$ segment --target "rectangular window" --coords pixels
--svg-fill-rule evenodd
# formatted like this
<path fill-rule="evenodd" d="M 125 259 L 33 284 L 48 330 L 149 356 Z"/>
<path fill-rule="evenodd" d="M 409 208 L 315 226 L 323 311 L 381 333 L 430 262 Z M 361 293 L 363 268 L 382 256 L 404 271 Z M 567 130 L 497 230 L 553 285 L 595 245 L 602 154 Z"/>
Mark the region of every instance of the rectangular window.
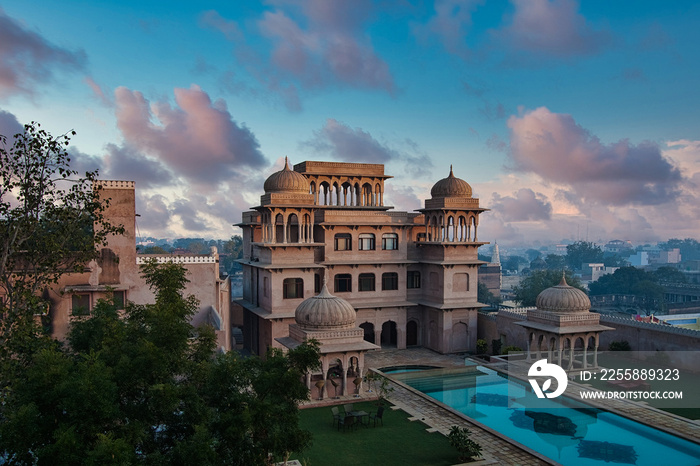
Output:
<path fill-rule="evenodd" d="M 407 289 L 417 289 L 421 288 L 421 276 L 420 271 L 407 271 Z"/>
<path fill-rule="evenodd" d="M 398 273 L 384 273 L 382 276 L 382 290 L 398 290 Z"/>
<path fill-rule="evenodd" d="M 72 315 L 79 316 L 85 316 L 90 314 L 90 294 L 72 294 Z"/>
<path fill-rule="evenodd" d="M 358 284 L 358 291 L 375 291 L 375 274 L 364 273 L 359 275 Z"/>
<path fill-rule="evenodd" d="M 303 279 L 299 278 L 288 278 L 283 280 L 283 299 L 290 299 L 303 298 Z"/>
<path fill-rule="evenodd" d="M 335 285 L 335 292 L 352 292 L 352 276 L 349 274 L 337 274 L 334 279 Z"/>
<path fill-rule="evenodd" d="M 398 235 L 394 233 L 384 234 L 382 238 L 382 249 L 387 250 L 398 250 Z"/>
<path fill-rule="evenodd" d="M 126 291 L 113 291 L 113 299 L 114 303 L 118 310 L 123 310 L 125 305 L 126 299 L 125 294 L 126 296 Z"/>
<path fill-rule="evenodd" d="M 360 234 L 359 238 L 358 249 L 361 250 L 375 250 L 375 234 Z"/>
<path fill-rule="evenodd" d="M 320 293 L 321 289 L 322 280 L 321 279 L 321 275 L 317 273 L 317 274 L 314 275 L 314 285 L 315 293 Z"/>
<path fill-rule="evenodd" d="M 352 238 L 350 234 L 341 233 L 335 235 L 335 250 L 340 251 L 352 250 Z"/>

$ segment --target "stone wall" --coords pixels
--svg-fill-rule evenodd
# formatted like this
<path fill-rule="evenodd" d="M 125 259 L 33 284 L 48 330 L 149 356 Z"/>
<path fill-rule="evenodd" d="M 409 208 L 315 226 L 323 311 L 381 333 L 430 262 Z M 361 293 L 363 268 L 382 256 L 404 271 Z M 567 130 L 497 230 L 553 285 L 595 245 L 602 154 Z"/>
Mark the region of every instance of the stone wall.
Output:
<path fill-rule="evenodd" d="M 600 336 L 600 349 L 607 350 L 609 345 L 612 341 L 628 341 L 633 351 L 693 351 L 700 348 L 700 331 L 651 323 L 639 322 L 625 318 L 606 315 L 601 315 L 600 324 L 616 328 L 615 330 L 602 332 Z M 512 345 L 526 348 L 527 338 L 526 330 L 515 323 L 526 319 L 527 307 L 508 310 L 502 310 L 495 314 L 478 313 L 478 338 L 486 340 L 490 347 L 493 339 L 501 340 L 503 346 Z"/>

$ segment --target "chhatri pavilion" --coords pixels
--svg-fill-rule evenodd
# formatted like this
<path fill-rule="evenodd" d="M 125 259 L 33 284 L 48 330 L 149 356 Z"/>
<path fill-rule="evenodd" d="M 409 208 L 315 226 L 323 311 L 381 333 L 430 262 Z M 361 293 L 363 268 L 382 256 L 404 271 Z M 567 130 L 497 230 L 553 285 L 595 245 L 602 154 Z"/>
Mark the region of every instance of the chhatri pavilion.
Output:
<path fill-rule="evenodd" d="M 324 385 L 326 379 L 335 382 L 333 375 L 339 376 L 341 392 L 344 396 L 351 394 L 348 385 L 348 379 L 352 380 L 356 390 L 360 390 L 364 368 L 364 356 L 367 351 L 379 349 L 379 346 L 364 340 L 364 330 L 356 325 L 356 311 L 349 302 L 330 293 L 324 281 L 321 293 L 303 301 L 295 310 L 295 323 L 289 326 L 289 336 L 277 339 L 285 348 L 293 349 L 303 342 L 313 339 L 320 343 L 321 362 L 322 370 L 319 380 L 319 398 L 323 398 L 329 387 Z M 312 373 L 308 373 L 306 377 L 307 386 L 310 390 Z"/>
<path fill-rule="evenodd" d="M 527 310 L 527 320 L 515 323 L 527 329 L 527 360 L 546 358 L 549 363 L 555 362 L 565 370 L 584 369 L 598 366 L 597 359 L 600 333 L 614 328 L 599 324 L 600 315 L 590 311 L 591 303 L 586 293 L 577 288 L 568 285 L 563 273 L 561 281 L 557 286 L 547 288 L 538 295 L 536 301 L 536 310 Z M 577 361 L 575 355 L 576 350 L 582 351 L 582 359 Z M 593 361 L 589 363 L 589 348 L 593 348 Z M 566 367 L 561 364 L 565 362 Z"/>

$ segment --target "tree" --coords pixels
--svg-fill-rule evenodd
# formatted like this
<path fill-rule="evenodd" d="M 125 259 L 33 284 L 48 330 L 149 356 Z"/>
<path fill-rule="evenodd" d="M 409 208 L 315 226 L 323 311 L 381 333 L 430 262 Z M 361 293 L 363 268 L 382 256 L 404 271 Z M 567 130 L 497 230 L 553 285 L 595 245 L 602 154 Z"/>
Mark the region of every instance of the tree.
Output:
<path fill-rule="evenodd" d="M 102 300 L 95 308 L 93 315 L 73 323 L 67 348 L 56 343 L 34 353 L 25 371 L 17 373 L 4 395 L 0 428 L 0 451 L 12 464 L 95 464 L 110 463 L 267 465 L 268 453 L 282 459 L 288 451 L 300 451 L 310 443 L 310 434 L 298 426 L 298 403 L 308 397 L 308 390 L 302 381 L 302 375 L 319 364 L 319 348 L 315 342 L 303 344 L 286 354 L 272 349 L 266 359 L 243 358 L 232 352 L 214 356 L 215 338 L 211 327 L 194 328 L 189 322 L 198 305 L 194 298 L 181 295 L 187 281 L 184 267 L 173 263 L 160 265 L 153 262 L 142 267 L 144 277 L 155 293 L 155 303 L 144 305 L 126 304 L 123 317 L 112 302 Z"/>
<path fill-rule="evenodd" d="M 520 256 L 509 256 L 503 264 L 504 270 L 518 270 L 521 265 L 527 265 L 528 261 L 524 257 Z"/>
<path fill-rule="evenodd" d="M 563 270 L 566 266 L 566 261 L 565 257 L 557 254 L 548 254 L 544 260 L 546 264 L 546 268 L 549 270 Z"/>
<path fill-rule="evenodd" d="M 691 260 L 700 260 L 700 243 L 696 239 L 688 238 L 682 240 L 675 238 L 674 239 L 670 239 L 666 242 L 659 245 L 664 249 L 669 250 L 677 248 L 680 249 L 681 257 L 684 261 Z"/>
<path fill-rule="evenodd" d="M 592 242 L 578 241 L 567 246 L 566 264 L 574 270 L 580 269 L 583 263 L 603 263 L 603 250 Z"/>
<path fill-rule="evenodd" d="M 46 297 L 50 285 L 55 284 L 63 273 L 83 271 L 89 261 L 97 257 L 99 247 L 105 245 L 109 235 L 122 233 L 122 227 L 111 225 L 103 215 L 110 200 L 101 198 L 97 171 L 81 175 L 70 167 L 70 158 L 66 148 L 75 132 L 56 137 L 43 130 L 38 123 L 33 122 L 24 126 L 24 131 L 11 138 L 0 135 L 0 255 L 0 320 L 0 359 L 3 363 L 0 372 L 4 378 L 7 372 L 22 366 L 46 341 L 36 337 L 41 331 L 34 316 L 46 316 L 49 303 Z"/>
<path fill-rule="evenodd" d="M 558 285 L 562 278 L 562 271 L 550 270 L 539 270 L 533 272 L 514 287 L 514 300 L 522 306 L 535 306 L 537 296 L 545 289 Z M 584 291 L 578 279 L 574 277 L 572 273 L 566 270 L 566 280 L 569 285 L 580 289 Z"/>
<path fill-rule="evenodd" d="M 478 281 L 478 301 L 485 304 L 498 304 L 502 301 L 500 297 L 495 296 L 488 288 L 484 283 Z"/>
<path fill-rule="evenodd" d="M 525 251 L 525 253 L 527 257 L 530 262 L 541 256 L 541 252 L 535 249 L 530 248 Z"/>

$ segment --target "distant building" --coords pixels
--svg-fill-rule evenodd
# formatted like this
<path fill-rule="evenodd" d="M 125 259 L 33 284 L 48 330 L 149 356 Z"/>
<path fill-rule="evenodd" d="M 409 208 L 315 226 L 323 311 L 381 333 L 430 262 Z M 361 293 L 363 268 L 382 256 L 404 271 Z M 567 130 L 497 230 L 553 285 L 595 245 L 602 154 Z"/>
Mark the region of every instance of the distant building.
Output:
<path fill-rule="evenodd" d="M 628 258 L 628 260 L 631 266 L 640 267 L 649 265 L 649 253 L 646 251 L 639 251 Z"/>
<path fill-rule="evenodd" d="M 453 172 L 433 186 L 424 208 L 415 213 L 393 211 L 384 204 L 384 184 L 389 178 L 381 164 L 324 162 L 306 161 L 271 174 L 265 182 L 259 205 L 243 215 L 240 225 L 243 231 L 243 297 L 236 302 L 243 308 L 244 346 L 256 354 L 263 354 L 269 346 L 281 348 L 295 321 L 295 311 L 304 299 L 321 292 L 323 281 L 327 280 L 329 291 L 347 301 L 356 311 L 356 321 L 366 342 L 386 347 L 422 346 L 444 353 L 475 351 L 477 310 L 484 305 L 477 302 L 478 267 L 485 262 L 478 260 L 477 249 L 485 243 L 478 240 L 479 215 L 484 211 L 468 183 L 454 176 Z"/>
<path fill-rule="evenodd" d="M 479 282 L 485 285 L 489 292 L 491 292 L 495 297 L 499 298 L 501 294 L 502 280 L 502 270 L 500 260 L 500 255 L 498 245 L 496 242 L 493 248 L 491 262 L 480 267 L 478 278 Z"/>
<path fill-rule="evenodd" d="M 628 240 L 613 240 L 604 245 L 603 251 L 609 253 L 619 254 L 633 251 L 634 249 L 632 243 Z"/>
<path fill-rule="evenodd" d="M 52 326 L 52 334 L 61 340 L 67 336 L 71 322 L 90 314 L 99 299 L 112 294 L 117 303 L 124 303 L 128 300 L 138 304 L 154 303 L 154 294 L 141 276 L 140 265 L 150 258 L 163 262 L 172 261 L 183 265 L 187 270 L 187 277 L 190 281 L 185 290 L 186 295 L 193 294 L 199 301 L 199 308 L 192 322 L 195 326 L 204 323 L 212 325 L 217 333 L 217 345 L 224 350 L 231 349 L 230 310 L 230 282 L 219 277 L 219 264 L 217 250 L 213 247 L 210 254 L 177 256 L 165 255 L 137 255 L 135 236 L 136 229 L 135 194 L 135 183 L 131 181 L 112 181 L 102 180 L 100 194 L 111 201 L 104 215 L 112 224 L 124 226 L 124 235 L 109 236 L 107 246 L 101 249 L 99 258 L 89 264 L 84 273 L 72 273 L 63 275 L 58 284 L 48 292 L 51 303 L 49 314 Z"/>
<path fill-rule="evenodd" d="M 619 267 L 607 267 L 602 263 L 584 263 L 582 266 L 582 272 L 581 277 L 583 281 L 588 281 L 593 282 L 598 280 L 602 276 L 614 273 Z"/>

